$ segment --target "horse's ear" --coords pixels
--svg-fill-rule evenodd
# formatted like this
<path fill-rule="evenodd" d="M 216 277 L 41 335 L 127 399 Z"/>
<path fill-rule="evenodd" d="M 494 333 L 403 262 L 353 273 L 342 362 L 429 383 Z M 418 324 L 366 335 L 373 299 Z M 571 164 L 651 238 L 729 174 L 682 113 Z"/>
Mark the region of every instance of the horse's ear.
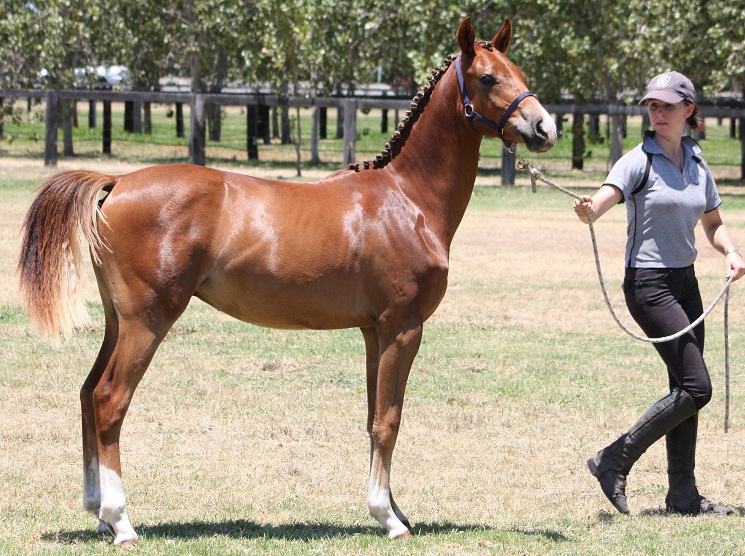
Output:
<path fill-rule="evenodd" d="M 506 53 L 510 45 L 512 33 L 512 25 L 510 19 L 506 18 L 504 23 L 500 29 L 491 41 L 496 48 L 503 53 Z"/>
<path fill-rule="evenodd" d="M 466 17 L 461 23 L 457 31 L 457 39 L 461 49 L 462 55 L 471 56 L 475 54 L 474 42 L 475 40 L 475 32 L 470 21 L 470 17 Z"/>

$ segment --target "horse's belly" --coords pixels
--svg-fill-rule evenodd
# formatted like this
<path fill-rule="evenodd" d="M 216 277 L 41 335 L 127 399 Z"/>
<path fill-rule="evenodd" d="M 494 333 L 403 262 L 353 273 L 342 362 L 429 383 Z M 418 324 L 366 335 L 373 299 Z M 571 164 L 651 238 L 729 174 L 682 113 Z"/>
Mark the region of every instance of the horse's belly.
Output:
<path fill-rule="evenodd" d="M 224 282 L 218 283 L 205 283 L 196 290 L 195 296 L 221 311 L 237 319 L 256 325 L 274 328 L 293 329 L 334 329 L 372 326 L 376 323 L 372 312 L 359 294 L 340 284 L 314 284 L 310 285 L 284 284 L 275 281 L 265 285 L 244 283 L 237 288 Z"/>

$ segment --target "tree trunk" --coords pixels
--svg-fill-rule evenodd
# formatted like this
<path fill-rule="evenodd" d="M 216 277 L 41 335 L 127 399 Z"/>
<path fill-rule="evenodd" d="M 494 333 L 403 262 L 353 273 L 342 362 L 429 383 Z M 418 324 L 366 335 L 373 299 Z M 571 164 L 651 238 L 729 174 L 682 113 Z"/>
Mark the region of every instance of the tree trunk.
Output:
<path fill-rule="evenodd" d="M 354 162 L 356 157 L 355 147 L 356 137 L 356 100 L 345 100 L 343 112 L 344 116 L 343 125 L 343 138 L 344 150 L 342 162 L 342 166 L 346 167 Z"/>
<path fill-rule="evenodd" d="M 292 143 L 291 136 L 291 128 L 289 112 L 289 107 L 286 103 L 281 106 L 281 144 L 286 145 Z"/>
<path fill-rule="evenodd" d="M 588 131 L 588 138 L 589 142 L 593 144 L 597 144 L 599 140 L 600 136 L 600 118 L 598 114 L 589 114 Z"/>
<path fill-rule="evenodd" d="M 274 105 L 271 109 L 271 126 L 272 131 L 271 134 L 272 138 L 276 139 L 280 139 L 279 123 L 279 119 L 278 115 L 279 107 Z"/>
<path fill-rule="evenodd" d="M 222 112 L 220 104 L 207 104 L 206 111 L 207 120 L 209 131 L 209 137 L 210 141 L 220 142 L 221 138 L 221 116 Z"/>
<path fill-rule="evenodd" d="M 45 158 L 44 162 L 45 166 L 56 166 L 58 158 L 58 131 L 59 109 L 59 92 L 50 90 L 46 94 L 45 134 Z"/>
<path fill-rule="evenodd" d="M 259 106 L 259 123 L 258 136 L 263 138 L 264 145 L 269 145 L 271 142 L 271 131 L 270 122 L 272 110 L 268 105 Z"/>
<path fill-rule="evenodd" d="M 623 144 L 623 130 L 622 119 L 620 115 L 614 114 L 609 116 L 610 124 L 611 146 L 611 164 L 615 164 L 622 156 Z"/>
<path fill-rule="evenodd" d="M 142 101 L 135 101 L 133 104 L 133 132 L 137 134 L 141 135 L 143 131 L 142 124 Z"/>
<path fill-rule="evenodd" d="M 301 126 L 300 111 L 300 107 L 296 107 L 297 131 L 297 139 L 295 143 L 296 159 L 296 176 L 301 178 Z"/>
<path fill-rule="evenodd" d="M 193 95 L 194 99 L 191 108 L 190 145 L 190 153 L 193 164 L 204 166 L 206 162 L 205 143 L 205 104 L 206 100 L 205 95 L 200 93 Z"/>

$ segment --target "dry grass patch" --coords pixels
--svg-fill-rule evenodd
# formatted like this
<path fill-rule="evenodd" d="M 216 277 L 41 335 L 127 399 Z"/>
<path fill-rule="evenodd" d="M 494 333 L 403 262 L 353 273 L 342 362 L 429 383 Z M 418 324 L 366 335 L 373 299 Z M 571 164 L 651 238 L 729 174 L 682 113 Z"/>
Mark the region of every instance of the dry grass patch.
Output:
<path fill-rule="evenodd" d="M 745 509 L 745 396 L 743 392 L 743 305 L 737 283 L 730 308 L 733 373 L 732 432 L 723 434 L 722 315 L 717 309 L 707 322 L 707 355 L 716 395 L 702 414 L 697 469 L 700 488 L 708 497 L 735 505 L 740 515 L 722 520 L 673 518 L 661 512 L 666 489 L 664 443 L 653 446 L 633 471 L 628 483 L 633 517 L 616 516 L 583 465 L 587 457 L 625 429 L 651 403 L 665 392 L 666 378 L 652 347 L 633 341 L 616 328 L 599 294 L 587 228 L 572 215 L 571 199 L 543 189 L 536 195 L 521 188 L 478 189 L 452 247 L 450 291 L 426 326 L 423 344 L 410 378 L 401 432 L 393 464 L 393 491 L 418 533 L 410 543 L 391 543 L 365 513 L 369 443 L 365 431 L 364 350 L 360 331 L 296 332 L 266 330 L 239 323 L 195 300 L 164 342 L 136 394 L 122 434 L 124 477 L 133 524 L 142 537 L 137 554 L 601 554 L 684 554 L 736 553 L 745 549 L 742 519 Z M 5 187 L 0 198 L 0 344 L 4 363 L 0 369 L 0 552 L 10 554 L 96 554 L 115 551 L 80 508 L 81 468 L 78 391 L 97 351 L 103 331 L 100 304 L 90 296 L 94 326 L 59 346 L 39 338 L 19 308 L 14 275 L 20 223 L 31 196 L 34 168 L 16 170 L 31 181 Z M 624 225 L 623 209 L 615 209 L 598 225 L 598 238 L 608 285 L 622 319 L 631 324 L 620 291 Z M 700 239 L 699 275 L 706 303 L 721 287 L 722 260 Z M 741 243 L 745 238 L 745 204 L 728 197 L 724 215 Z"/>

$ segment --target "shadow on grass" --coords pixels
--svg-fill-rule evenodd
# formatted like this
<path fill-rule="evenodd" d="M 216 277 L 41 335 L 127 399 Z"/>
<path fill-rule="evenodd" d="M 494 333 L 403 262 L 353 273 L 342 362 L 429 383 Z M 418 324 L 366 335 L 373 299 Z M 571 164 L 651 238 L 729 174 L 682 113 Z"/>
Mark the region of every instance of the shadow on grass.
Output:
<path fill-rule="evenodd" d="M 233 520 L 221 522 L 197 521 L 178 523 L 163 523 L 155 525 L 141 525 L 135 529 L 143 540 L 158 538 L 187 540 L 223 536 L 236 539 L 255 538 L 307 541 L 340 537 L 352 537 L 362 535 L 383 536 L 384 532 L 380 527 L 356 525 L 349 526 L 318 523 L 293 523 L 278 525 L 261 524 L 248 520 Z M 422 536 L 493 530 L 487 525 L 444 523 L 424 523 L 413 526 L 412 531 L 413 536 Z M 96 542 L 109 535 L 99 533 L 93 528 L 84 530 L 54 532 L 41 535 L 44 541 L 69 545 Z M 568 540 L 565 535 L 557 531 L 545 530 L 512 529 L 506 532 L 532 536 L 540 536 L 552 542 L 564 542 Z"/>
<path fill-rule="evenodd" d="M 661 517 L 668 517 L 672 518 L 677 517 L 685 517 L 692 518 L 699 517 L 696 515 L 686 515 L 678 513 L 669 512 L 664 508 L 648 509 L 639 513 L 640 516 Z M 730 518 L 735 517 L 741 517 L 745 516 L 745 506 L 737 506 L 729 505 L 734 511 L 734 513 L 729 515 Z M 728 516 L 718 515 L 717 518 L 727 519 Z M 714 514 L 703 514 L 704 516 L 708 515 L 714 517 Z"/>

